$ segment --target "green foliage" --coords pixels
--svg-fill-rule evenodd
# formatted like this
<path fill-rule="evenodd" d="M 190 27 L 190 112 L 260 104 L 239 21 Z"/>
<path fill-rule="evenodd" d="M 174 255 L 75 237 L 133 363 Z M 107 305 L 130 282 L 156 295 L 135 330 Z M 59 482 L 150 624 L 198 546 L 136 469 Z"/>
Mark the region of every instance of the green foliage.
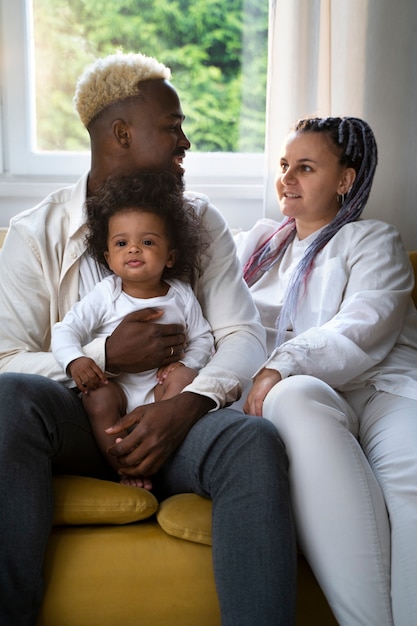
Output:
<path fill-rule="evenodd" d="M 141 52 L 157 58 L 172 69 L 173 82 L 179 93 L 186 118 L 184 127 L 195 151 L 259 152 L 263 150 L 266 82 L 268 7 L 266 0 L 147 0 L 33 0 L 35 47 L 37 126 L 38 147 L 42 150 L 88 150 L 88 136 L 72 107 L 72 99 L 77 79 L 85 67 L 97 58 L 121 49 L 125 52 Z"/>

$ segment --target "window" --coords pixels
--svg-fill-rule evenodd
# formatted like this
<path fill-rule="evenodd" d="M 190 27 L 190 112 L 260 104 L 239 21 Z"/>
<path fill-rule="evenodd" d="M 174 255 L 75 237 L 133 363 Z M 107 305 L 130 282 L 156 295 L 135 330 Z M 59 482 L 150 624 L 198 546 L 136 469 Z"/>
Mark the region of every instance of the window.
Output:
<path fill-rule="evenodd" d="M 281 142 L 293 122 L 303 115 L 354 115 L 365 118 L 376 132 L 380 149 L 380 160 L 367 214 L 397 225 L 408 248 L 415 248 L 415 215 L 414 204 L 416 179 L 414 175 L 417 134 L 414 130 L 416 103 L 415 58 L 416 0 L 404 0 L 400 12 L 396 3 L 356 0 L 323 0 L 314 2 L 310 0 L 240 0 L 250 28 L 255 22 L 256 10 L 263 10 L 263 20 L 268 7 L 268 75 L 265 152 L 252 152 L 243 141 L 247 132 L 240 132 L 241 143 L 236 144 L 238 152 L 196 152 L 200 130 L 209 139 L 214 122 L 203 128 L 203 120 L 195 114 L 194 128 L 188 126 L 191 122 L 188 80 L 194 84 L 196 77 L 184 71 L 182 77 L 179 62 L 187 63 L 187 49 L 182 44 L 171 57 L 174 82 L 179 91 L 187 117 L 186 129 L 194 145 L 186 160 L 186 187 L 208 194 L 232 227 L 250 228 L 257 219 L 263 216 L 278 218 L 274 181 Z M 36 144 L 33 89 L 35 62 L 33 40 L 26 0 L 0 0 L 0 91 L 0 226 L 6 226 L 11 216 L 33 205 L 61 183 L 74 179 L 89 166 L 88 152 L 38 151 Z M 256 37 L 248 40 L 248 31 L 243 30 L 239 52 L 243 69 L 241 94 L 257 101 L 265 73 L 251 61 L 259 62 L 265 51 L 266 35 L 260 43 L 256 27 Z M 190 29 L 189 13 L 197 3 L 212 10 L 221 2 L 227 4 L 238 0 L 188 0 L 189 12 L 184 11 L 184 0 L 141 0 L 143 4 L 158 8 L 160 17 L 167 20 L 168 7 L 181 7 L 183 20 L 180 25 Z M 57 58 L 56 75 L 68 74 L 69 60 L 62 54 Z M 137 5 L 139 0 L 110 0 L 115 7 Z M 53 94 L 46 97 L 46 115 L 57 107 Z M 94 0 L 94 12 L 101 20 L 104 0 Z M 41 35 L 43 41 L 53 40 L 55 30 L 49 26 Z M 161 46 L 160 34 L 155 31 L 149 33 L 155 46 Z M 77 38 L 75 32 L 72 49 L 79 48 L 86 37 Z M 59 14 L 65 33 L 68 21 L 66 14 Z M 387 46 L 387 40 L 402 41 L 402 46 Z M 257 120 L 260 110 L 247 116 L 249 121 Z M 45 7 L 56 0 L 41 0 Z M 82 7 L 87 0 L 77 0 L 77 7 Z M 63 5 L 73 6 L 74 0 L 66 0 Z M 136 23 L 131 19 L 132 28 L 137 29 Z M 72 94 L 66 106 L 71 107 Z"/>
<path fill-rule="evenodd" d="M 23 0 L 16 2 L 1 0 L 3 33 L 4 115 L 3 119 L 4 171 L 19 175 L 72 177 L 88 168 L 88 137 L 72 108 L 72 98 L 77 77 L 88 63 L 121 47 L 126 51 L 137 51 L 137 40 L 141 42 L 140 50 L 163 60 L 173 70 L 173 83 L 179 92 L 186 116 L 185 131 L 191 138 L 193 149 L 187 158 L 187 177 L 208 183 L 212 180 L 261 182 L 263 166 L 267 49 L 268 3 L 262 0 L 155 0 L 151 3 L 145 0 Z"/>

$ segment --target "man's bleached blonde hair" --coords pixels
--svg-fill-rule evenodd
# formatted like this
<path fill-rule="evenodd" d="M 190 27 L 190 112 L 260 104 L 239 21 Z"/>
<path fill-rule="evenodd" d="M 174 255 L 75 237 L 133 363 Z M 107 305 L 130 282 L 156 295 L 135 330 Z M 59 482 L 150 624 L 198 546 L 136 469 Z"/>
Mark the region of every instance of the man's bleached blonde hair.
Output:
<path fill-rule="evenodd" d="M 74 98 L 74 105 L 84 126 L 88 128 L 89 124 L 105 109 L 115 103 L 140 94 L 139 82 L 147 80 L 169 79 L 171 75 L 170 69 L 152 57 L 139 53 L 126 53 L 119 52 L 97 60 L 85 70 L 78 80 Z"/>

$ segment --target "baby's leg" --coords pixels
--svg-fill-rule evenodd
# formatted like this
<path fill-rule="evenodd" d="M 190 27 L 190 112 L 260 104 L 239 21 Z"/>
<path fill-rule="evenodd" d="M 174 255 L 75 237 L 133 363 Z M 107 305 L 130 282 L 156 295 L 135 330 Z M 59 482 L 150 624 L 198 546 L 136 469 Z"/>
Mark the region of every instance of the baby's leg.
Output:
<path fill-rule="evenodd" d="M 120 468 L 117 458 L 107 453 L 109 447 L 116 443 L 116 437 L 113 435 L 109 435 L 104 431 L 109 427 L 114 425 L 119 418 L 126 413 L 126 400 L 124 392 L 118 384 L 110 379 L 107 384 L 82 396 L 83 404 L 88 415 L 93 433 L 100 449 L 113 469 L 117 472 Z M 128 432 L 117 435 L 118 438 L 126 436 Z"/>
<path fill-rule="evenodd" d="M 114 425 L 117 420 L 126 413 L 127 404 L 125 395 L 123 390 L 115 381 L 109 380 L 107 384 L 83 396 L 83 405 L 89 417 L 91 427 L 97 443 L 100 449 L 113 469 L 118 472 L 121 467 L 116 457 L 107 452 L 108 448 L 119 441 L 128 434 L 127 431 L 116 436 L 107 434 L 104 430 Z M 125 485 L 144 488 L 149 490 L 153 487 L 151 480 L 147 478 L 122 476 L 120 482 Z"/>

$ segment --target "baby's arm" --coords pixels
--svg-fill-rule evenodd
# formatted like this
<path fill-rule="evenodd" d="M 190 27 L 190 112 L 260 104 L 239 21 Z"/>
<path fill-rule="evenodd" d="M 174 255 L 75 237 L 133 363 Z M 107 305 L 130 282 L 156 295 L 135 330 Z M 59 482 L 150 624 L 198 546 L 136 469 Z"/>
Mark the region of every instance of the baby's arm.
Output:
<path fill-rule="evenodd" d="M 88 357 L 80 357 L 70 362 L 67 368 L 67 372 L 73 379 L 80 391 L 87 394 L 89 390 L 94 390 L 108 383 L 107 377 L 92 359 Z"/>

